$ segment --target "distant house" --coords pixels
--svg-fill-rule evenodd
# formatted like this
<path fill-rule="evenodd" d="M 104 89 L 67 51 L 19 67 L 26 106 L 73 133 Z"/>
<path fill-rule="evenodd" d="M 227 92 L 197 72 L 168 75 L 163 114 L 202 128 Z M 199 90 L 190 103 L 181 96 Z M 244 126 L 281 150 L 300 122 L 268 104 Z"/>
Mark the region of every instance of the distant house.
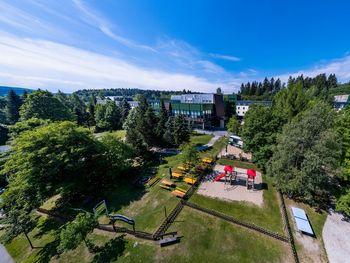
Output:
<path fill-rule="evenodd" d="M 238 100 L 236 103 L 236 113 L 238 117 L 244 117 L 246 113 L 251 105 L 261 105 L 270 106 L 272 105 L 272 101 L 261 101 L 243 100 Z"/>
<path fill-rule="evenodd" d="M 346 95 L 340 95 L 334 96 L 334 106 L 337 110 L 341 110 L 342 109 L 348 105 L 350 104 L 350 95 L 348 94 Z"/>

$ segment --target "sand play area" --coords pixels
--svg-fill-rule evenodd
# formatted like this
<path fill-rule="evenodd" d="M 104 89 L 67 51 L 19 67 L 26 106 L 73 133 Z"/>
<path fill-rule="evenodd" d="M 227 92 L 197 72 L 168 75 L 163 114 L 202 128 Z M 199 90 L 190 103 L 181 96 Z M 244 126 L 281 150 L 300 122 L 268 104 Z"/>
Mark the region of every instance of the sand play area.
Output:
<path fill-rule="evenodd" d="M 262 177 L 260 172 L 257 172 L 255 179 L 255 190 L 248 190 L 244 181 L 243 178 L 240 180 L 234 181 L 232 185 L 227 181 L 226 184 L 224 178 L 217 182 L 210 179 L 224 172 L 224 165 L 216 165 L 213 170 L 213 174 L 209 175 L 206 179 L 202 181 L 197 193 L 203 195 L 207 196 L 226 200 L 231 201 L 246 201 L 254 204 L 258 206 L 263 206 L 263 191 Z M 246 174 L 246 169 L 236 168 L 235 166 L 235 170 L 240 174 L 240 177 L 244 177 Z"/>

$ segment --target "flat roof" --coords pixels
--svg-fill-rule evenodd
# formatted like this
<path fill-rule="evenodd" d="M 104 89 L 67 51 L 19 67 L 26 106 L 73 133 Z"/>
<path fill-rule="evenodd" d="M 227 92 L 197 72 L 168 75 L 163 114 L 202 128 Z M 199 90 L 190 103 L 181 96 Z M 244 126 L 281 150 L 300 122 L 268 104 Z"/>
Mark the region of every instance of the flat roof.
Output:
<path fill-rule="evenodd" d="M 292 211 L 297 227 L 299 231 L 312 235 L 314 235 L 314 233 L 311 226 L 306 214 L 304 210 L 299 208 L 293 207 L 292 206 Z"/>

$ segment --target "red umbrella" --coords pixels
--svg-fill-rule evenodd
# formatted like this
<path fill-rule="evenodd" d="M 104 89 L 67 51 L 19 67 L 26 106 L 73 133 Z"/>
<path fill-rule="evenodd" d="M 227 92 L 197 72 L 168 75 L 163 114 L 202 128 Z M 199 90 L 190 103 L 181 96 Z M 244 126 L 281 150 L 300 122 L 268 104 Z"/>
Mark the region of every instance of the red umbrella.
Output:
<path fill-rule="evenodd" d="M 250 177 L 256 177 L 256 171 L 252 169 L 247 169 L 247 175 Z"/>
<path fill-rule="evenodd" d="M 229 173 L 233 172 L 234 167 L 230 165 L 226 165 L 224 168 L 225 173 L 226 172 L 231 172 Z"/>

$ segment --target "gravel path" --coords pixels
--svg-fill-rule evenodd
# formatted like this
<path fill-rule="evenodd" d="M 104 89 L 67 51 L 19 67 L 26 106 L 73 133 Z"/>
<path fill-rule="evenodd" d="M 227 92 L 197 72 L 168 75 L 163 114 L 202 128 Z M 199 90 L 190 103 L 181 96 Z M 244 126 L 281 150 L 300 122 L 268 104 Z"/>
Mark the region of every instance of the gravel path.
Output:
<path fill-rule="evenodd" d="M 1 244 L 0 245 L 0 262 L 3 263 L 14 263 L 14 261 L 10 255 L 8 253 L 5 247 Z"/>
<path fill-rule="evenodd" d="M 330 263 L 343 263 L 350 262 L 350 223 L 342 220 L 343 216 L 338 213 L 331 213 L 327 218 L 326 222 L 323 229 L 323 238 L 328 257 Z"/>

